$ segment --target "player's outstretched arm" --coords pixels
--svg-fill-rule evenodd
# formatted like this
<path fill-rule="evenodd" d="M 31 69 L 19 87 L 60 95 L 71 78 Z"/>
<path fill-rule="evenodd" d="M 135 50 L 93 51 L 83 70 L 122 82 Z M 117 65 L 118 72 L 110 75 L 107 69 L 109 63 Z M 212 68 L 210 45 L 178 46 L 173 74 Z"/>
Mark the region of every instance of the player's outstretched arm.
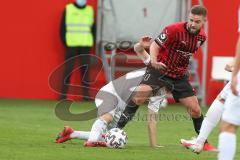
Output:
<path fill-rule="evenodd" d="M 145 49 L 148 49 L 150 46 L 152 38 L 147 36 L 144 36 L 140 38 L 139 42 L 134 45 L 134 50 L 137 54 L 139 58 L 140 57 L 143 61 L 146 65 L 147 64 L 150 62 L 150 56 Z"/>
<path fill-rule="evenodd" d="M 150 109 L 148 109 L 148 126 L 149 142 L 151 147 L 157 147 L 157 125 L 156 116 L 158 114 Z"/>
<path fill-rule="evenodd" d="M 159 112 L 155 112 L 150 109 L 148 109 L 148 127 L 149 141 L 150 147 L 157 148 L 161 148 L 164 146 L 159 145 L 157 142 L 157 113 Z"/>
<path fill-rule="evenodd" d="M 237 80 L 238 82 L 237 77 L 237 75 L 240 69 L 240 34 L 239 36 L 236 48 L 236 53 L 234 67 L 232 74 L 231 83 L 231 88 L 232 92 L 234 95 L 238 95 L 237 86 Z"/>
<path fill-rule="evenodd" d="M 151 147 L 162 147 L 157 144 L 157 114 L 160 108 L 163 107 L 164 107 L 164 100 L 166 96 L 166 91 L 164 87 L 157 92 L 156 96 L 152 97 L 150 97 L 148 105 L 148 126 L 149 142 Z"/>
<path fill-rule="evenodd" d="M 147 52 L 141 45 L 140 43 L 136 43 L 134 46 L 134 50 L 137 54 L 140 59 L 146 64 L 148 64 L 150 60 L 150 56 Z"/>

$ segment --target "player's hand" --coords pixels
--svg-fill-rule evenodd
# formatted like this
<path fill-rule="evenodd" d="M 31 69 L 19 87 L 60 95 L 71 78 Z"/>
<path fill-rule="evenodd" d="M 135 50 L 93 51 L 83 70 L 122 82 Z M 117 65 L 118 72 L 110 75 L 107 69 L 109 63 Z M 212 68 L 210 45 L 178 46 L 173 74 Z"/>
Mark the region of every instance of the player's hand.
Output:
<path fill-rule="evenodd" d="M 163 148 L 165 146 L 159 145 L 158 144 L 151 147 L 158 148 Z"/>
<path fill-rule="evenodd" d="M 234 68 L 233 65 L 227 64 L 226 63 L 225 69 L 226 71 L 231 72 L 232 72 Z"/>
<path fill-rule="evenodd" d="M 163 70 L 167 69 L 167 67 L 164 63 L 160 62 L 151 62 L 152 67 L 159 70 Z"/>
<path fill-rule="evenodd" d="M 237 79 L 237 75 L 236 75 L 232 77 L 231 82 L 231 87 L 232 93 L 236 96 L 238 96 L 237 85 L 238 80 Z"/>
<path fill-rule="evenodd" d="M 140 38 L 142 39 L 139 40 L 139 44 L 144 48 L 149 48 L 152 42 L 151 43 L 152 38 L 148 36 L 144 36 Z"/>

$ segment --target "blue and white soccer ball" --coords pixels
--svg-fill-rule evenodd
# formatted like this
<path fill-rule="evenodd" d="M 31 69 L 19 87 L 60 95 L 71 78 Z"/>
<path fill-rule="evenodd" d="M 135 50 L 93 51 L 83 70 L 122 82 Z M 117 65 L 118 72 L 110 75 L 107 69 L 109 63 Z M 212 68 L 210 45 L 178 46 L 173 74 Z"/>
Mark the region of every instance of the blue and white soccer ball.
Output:
<path fill-rule="evenodd" d="M 124 148 L 127 143 L 128 139 L 126 132 L 121 129 L 117 128 L 113 128 L 108 131 L 107 132 L 105 138 L 105 140 L 107 147 L 112 148 Z"/>

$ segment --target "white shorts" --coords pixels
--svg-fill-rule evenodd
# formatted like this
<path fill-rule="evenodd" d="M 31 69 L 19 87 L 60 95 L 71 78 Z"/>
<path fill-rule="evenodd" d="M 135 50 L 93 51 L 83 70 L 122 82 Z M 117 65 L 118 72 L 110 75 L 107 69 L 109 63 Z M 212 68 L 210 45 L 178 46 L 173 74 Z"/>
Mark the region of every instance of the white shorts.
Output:
<path fill-rule="evenodd" d="M 108 105 L 115 106 L 116 106 L 115 109 L 105 112 L 111 114 L 113 118 L 113 121 L 108 125 L 108 129 L 115 128 L 122 114 L 125 109 L 127 104 L 120 98 L 116 92 L 112 83 L 111 81 L 110 83 L 109 83 L 100 89 L 100 91 L 102 91 L 112 94 L 110 95 L 114 95 L 114 98 L 111 98 L 107 96 L 100 99 L 99 100 L 98 95 L 96 96 L 95 101 L 96 107 L 99 107 L 105 101 L 107 101 L 107 105 L 102 107 L 108 107 Z M 162 107 L 163 107 L 162 103 L 164 102 L 166 96 L 166 92 L 165 88 L 161 88 L 154 97 L 150 97 L 148 108 L 155 112 L 159 112 L 157 111 Z"/>
<path fill-rule="evenodd" d="M 231 93 L 230 84 L 230 82 L 228 82 L 219 94 L 222 99 L 226 100 L 229 93 Z"/>
<path fill-rule="evenodd" d="M 228 95 L 224 105 L 224 111 L 222 116 L 222 120 L 227 122 L 231 124 L 233 124 L 237 126 L 240 126 L 240 96 L 236 96 L 232 94 L 232 92 L 231 91 Z M 237 89 L 240 94 L 240 74 L 238 74 L 238 82 Z"/>
<path fill-rule="evenodd" d="M 126 104 L 119 96 L 116 92 L 115 90 L 112 82 L 109 82 L 109 83 L 101 88 L 100 91 L 102 91 L 112 94 L 110 95 L 114 95 L 114 98 L 111 98 L 107 96 L 101 99 L 97 98 L 99 97 L 97 96 L 96 95 L 95 102 L 97 108 L 105 101 L 109 102 L 108 103 L 107 105 L 106 103 L 106 107 L 108 107 L 108 105 L 114 106 L 116 107 L 112 110 L 107 112 L 112 115 L 113 119 L 113 121 L 108 125 L 108 129 L 114 128 L 116 127 L 119 120 L 126 106 Z M 105 107 L 104 105 L 103 107 Z M 107 99 L 104 99 L 105 98 Z"/>
<path fill-rule="evenodd" d="M 149 98 L 148 109 L 149 109 L 156 113 L 158 112 L 160 108 L 164 108 L 165 107 L 164 103 L 166 103 L 166 91 L 164 87 L 160 89 L 159 89 L 156 95 L 157 96 L 151 97 Z"/>

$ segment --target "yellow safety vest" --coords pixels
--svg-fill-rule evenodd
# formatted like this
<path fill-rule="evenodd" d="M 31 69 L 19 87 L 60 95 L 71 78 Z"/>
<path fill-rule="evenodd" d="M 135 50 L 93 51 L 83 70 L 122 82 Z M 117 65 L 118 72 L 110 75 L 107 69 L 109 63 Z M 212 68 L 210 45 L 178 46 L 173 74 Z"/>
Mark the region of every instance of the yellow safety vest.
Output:
<path fill-rule="evenodd" d="M 75 4 L 68 4 L 66 7 L 66 42 L 68 47 L 92 47 L 93 45 L 93 36 L 91 30 L 91 28 L 94 22 L 94 16 L 93 9 L 92 7 L 87 5 L 85 8 L 80 9 L 75 6 L 73 5 Z"/>

